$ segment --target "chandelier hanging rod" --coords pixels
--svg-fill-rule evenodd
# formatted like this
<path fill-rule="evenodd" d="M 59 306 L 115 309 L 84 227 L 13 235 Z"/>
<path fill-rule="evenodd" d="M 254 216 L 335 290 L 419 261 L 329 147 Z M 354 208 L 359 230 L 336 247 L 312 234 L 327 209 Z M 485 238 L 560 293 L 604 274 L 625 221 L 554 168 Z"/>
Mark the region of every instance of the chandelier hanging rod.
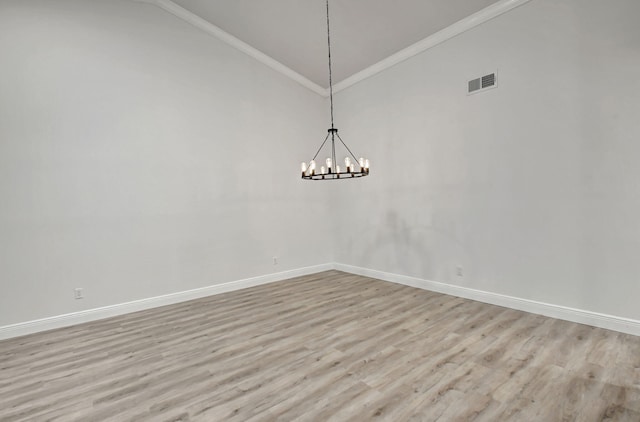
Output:
<path fill-rule="evenodd" d="M 328 50 L 328 59 L 329 81 L 330 107 L 331 123 L 331 129 L 334 129 L 334 121 L 333 100 L 332 77 L 332 71 L 331 48 L 330 31 L 329 8 L 329 1 L 327 0 L 326 1 L 327 38 Z"/>

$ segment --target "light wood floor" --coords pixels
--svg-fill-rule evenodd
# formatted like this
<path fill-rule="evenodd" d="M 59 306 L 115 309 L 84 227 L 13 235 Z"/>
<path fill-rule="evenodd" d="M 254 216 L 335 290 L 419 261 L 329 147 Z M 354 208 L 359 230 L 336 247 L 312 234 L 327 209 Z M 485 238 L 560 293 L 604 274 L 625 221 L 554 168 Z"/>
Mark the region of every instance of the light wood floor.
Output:
<path fill-rule="evenodd" d="M 334 271 L 322 273 L 166 307 L 0 342 L 0 421 L 266 421 L 270 420 L 349 421 L 365 420 L 516 421 L 640 421 L 640 338 Z"/>

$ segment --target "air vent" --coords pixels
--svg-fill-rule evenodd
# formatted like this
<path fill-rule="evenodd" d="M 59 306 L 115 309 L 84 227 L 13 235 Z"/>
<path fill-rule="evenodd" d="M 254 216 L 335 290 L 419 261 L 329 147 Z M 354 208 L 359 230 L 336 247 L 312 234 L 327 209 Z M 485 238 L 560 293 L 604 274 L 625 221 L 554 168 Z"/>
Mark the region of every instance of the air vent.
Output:
<path fill-rule="evenodd" d="M 468 94 L 471 94 L 486 90 L 486 89 L 495 88 L 497 85 L 497 71 L 478 78 L 473 79 L 468 82 Z"/>
<path fill-rule="evenodd" d="M 491 73 L 493 74 L 486 75 L 482 77 L 482 88 L 486 88 L 491 87 L 495 85 L 495 73 Z"/>
<path fill-rule="evenodd" d="M 481 89 L 481 78 L 477 78 L 468 82 L 468 92 L 471 93 Z"/>

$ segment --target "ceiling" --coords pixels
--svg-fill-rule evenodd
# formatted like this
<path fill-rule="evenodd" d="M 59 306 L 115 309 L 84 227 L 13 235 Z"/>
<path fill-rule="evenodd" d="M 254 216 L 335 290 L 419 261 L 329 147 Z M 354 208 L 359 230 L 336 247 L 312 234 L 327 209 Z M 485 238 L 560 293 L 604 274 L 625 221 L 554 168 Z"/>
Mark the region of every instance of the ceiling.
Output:
<path fill-rule="evenodd" d="M 334 84 L 451 25 L 497 2 L 496 0 L 330 0 L 333 76 Z M 230 34 L 324 88 L 328 87 L 326 23 L 326 6 L 324 0 L 172 0 L 178 5 Z"/>

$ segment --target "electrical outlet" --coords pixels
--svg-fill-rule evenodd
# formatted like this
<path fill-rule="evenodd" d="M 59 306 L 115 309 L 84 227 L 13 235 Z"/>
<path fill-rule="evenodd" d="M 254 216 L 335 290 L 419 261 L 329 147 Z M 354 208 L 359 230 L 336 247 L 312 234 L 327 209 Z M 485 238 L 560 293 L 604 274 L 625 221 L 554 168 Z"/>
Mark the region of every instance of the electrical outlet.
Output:
<path fill-rule="evenodd" d="M 456 273 L 458 277 L 463 277 L 463 267 L 461 265 L 457 265 L 459 266 L 456 266 Z"/>
<path fill-rule="evenodd" d="M 83 289 L 81 288 L 75 288 L 74 291 L 74 297 L 76 300 L 79 299 L 83 299 L 84 297 L 83 293 Z"/>
<path fill-rule="evenodd" d="M 276 265 L 278 265 L 278 258 L 279 257 L 275 256 L 273 258 L 273 263 L 274 267 Z"/>

